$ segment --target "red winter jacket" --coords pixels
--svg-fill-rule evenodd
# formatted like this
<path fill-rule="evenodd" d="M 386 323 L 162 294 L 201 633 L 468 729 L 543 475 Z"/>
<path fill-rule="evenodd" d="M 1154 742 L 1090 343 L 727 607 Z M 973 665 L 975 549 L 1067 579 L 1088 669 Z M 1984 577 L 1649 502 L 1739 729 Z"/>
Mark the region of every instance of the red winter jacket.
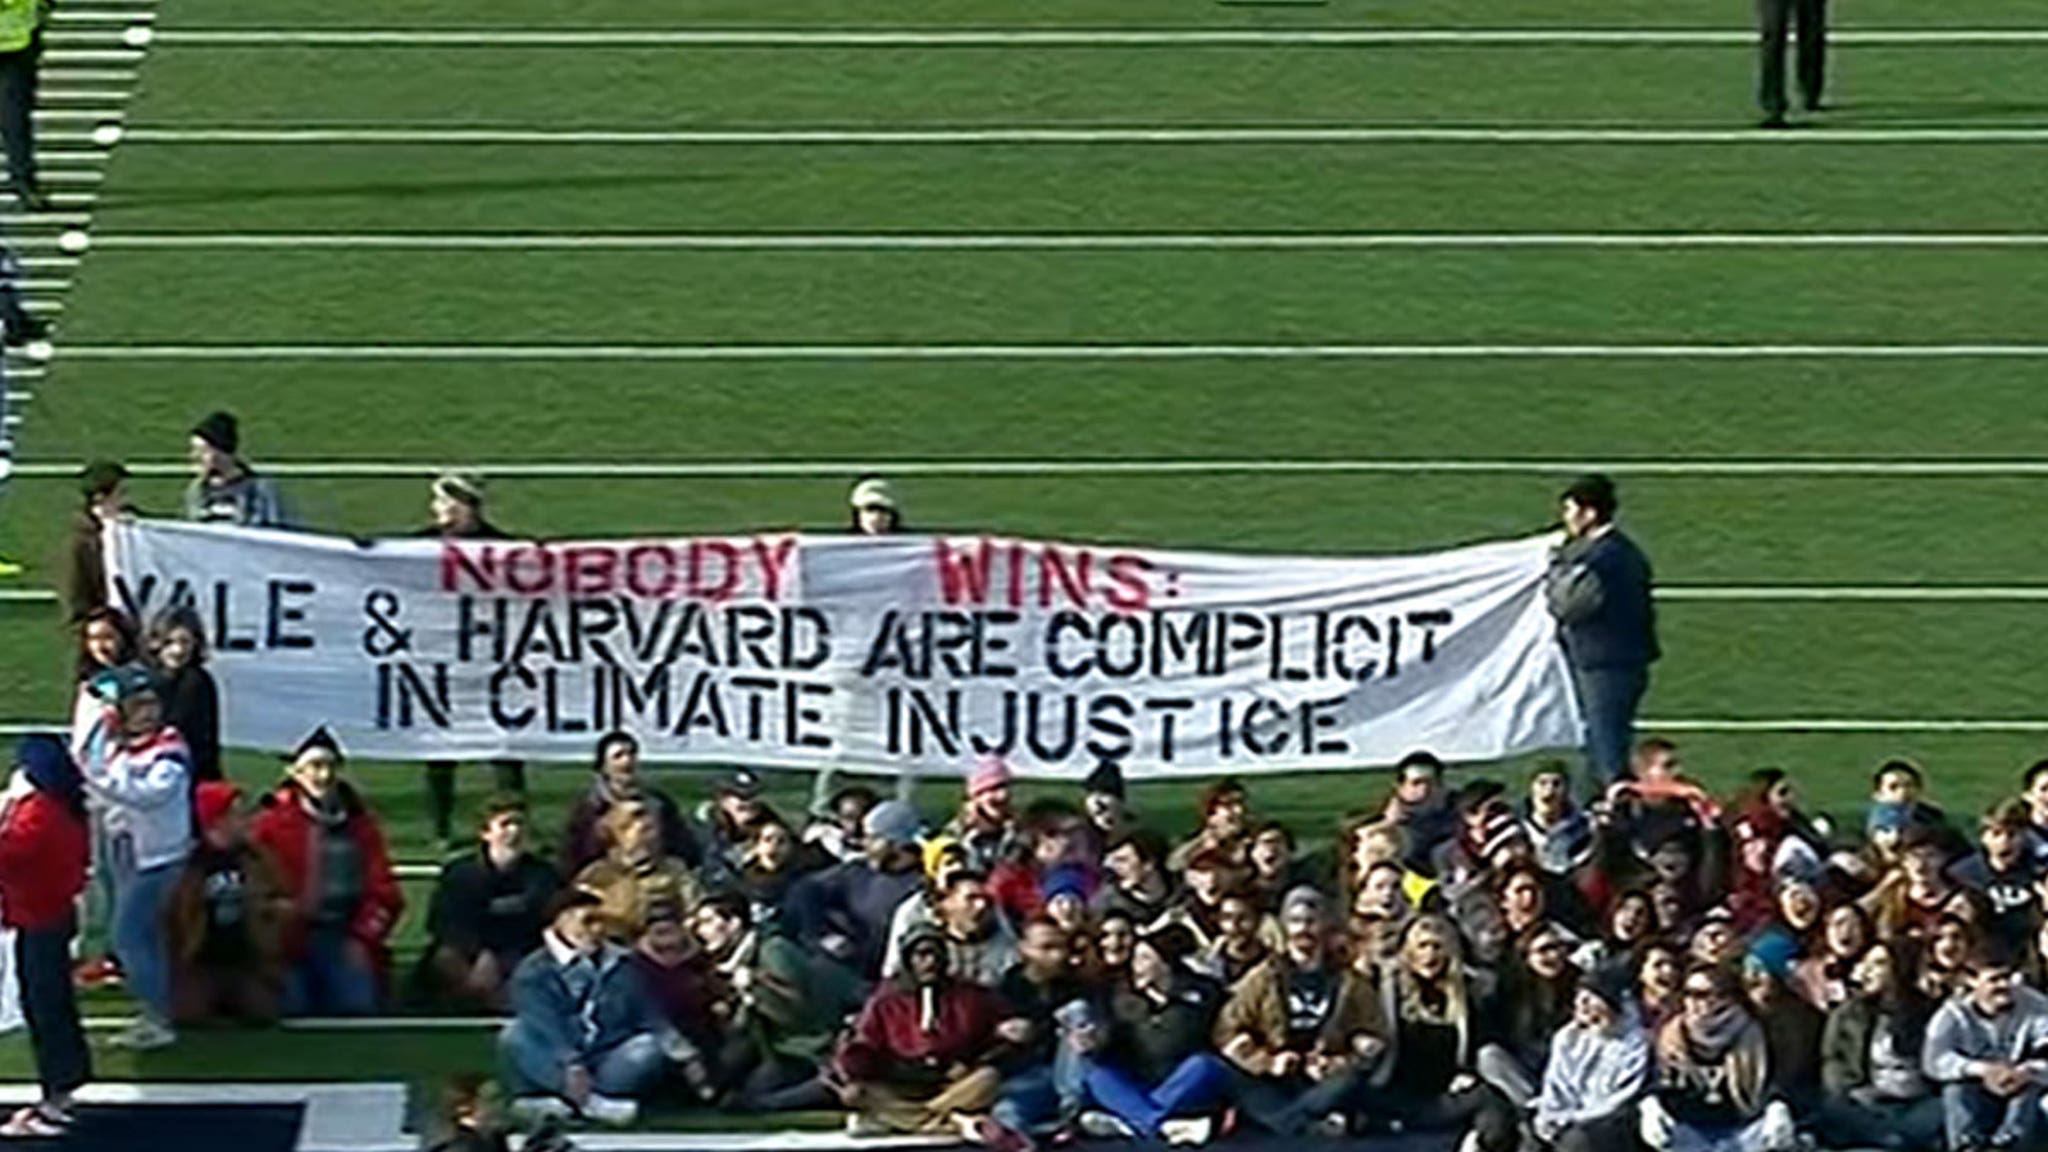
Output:
<path fill-rule="evenodd" d="M 88 858 L 88 833 L 84 820 L 48 794 L 33 791 L 17 800 L 7 812 L 4 824 L 0 824 L 0 923 L 13 930 L 38 930 L 57 926 L 73 913 L 75 903 L 85 884 Z"/>
<path fill-rule="evenodd" d="M 250 828 L 250 840 L 272 854 L 297 913 L 286 929 L 285 946 L 287 955 L 295 959 L 303 955 L 307 920 L 318 893 L 316 835 L 319 828 L 302 803 L 302 791 L 289 779 L 266 797 Z M 388 975 L 389 955 L 385 943 L 403 911 L 404 899 L 391 864 L 385 841 L 373 815 L 346 783 L 337 783 L 347 828 L 360 853 L 363 872 L 363 895 L 348 925 L 349 935 L 368 950 L 381 975 Z"/>
<path fill-rule="evenodd" d="M 847 1080 L 933 1086 L 945 1083 L 956 1065 L 971 1068 L 983 1063 L 995 1041 L 994 1029 L 1001 1016 L 1001 1005 L 989 988 L 952 979 L 931 990 L 916 989 L 901 980 L 886 982 L 869 998 L 840 1052 L 837 1065 Z M 929 1031 L 924 1025 L 924 999 L 928 994 L 935 999 Z"/>

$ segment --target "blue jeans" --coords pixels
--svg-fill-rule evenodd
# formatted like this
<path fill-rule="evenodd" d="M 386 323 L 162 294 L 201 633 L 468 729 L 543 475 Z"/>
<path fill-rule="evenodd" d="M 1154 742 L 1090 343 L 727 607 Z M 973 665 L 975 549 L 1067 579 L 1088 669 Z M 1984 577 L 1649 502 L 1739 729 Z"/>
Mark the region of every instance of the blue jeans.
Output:
<path fill-rule="evenodd" d="M 377 974 L 363 961 L 361 952 L 350 947 L 351 940 L 344 928 L 336 926 L 310 928 L 304 953 L 286 973 L 283 1009 L 286 1016 L 364 1016 L 376 1011 L 378 999 Z"/>
<path fill-rule="evenodd" d="M 1948 1147 L 1954 1149 L 1996 1142 L 2018 1149 L 2030 1149 L 2040 1125 L 2042 1089 L 2032 1085 L 2013 1097 L 1997 1097 L 1975 1081 L 1945 1084 L 1941 1093 Z"/>
<path fill-rule="evenodd" d="M 1085 1082 L 1088 1097 L 1103 1108 L 1127 1123 L 1141 1139 L 1157 1138 L 1161 1122 L 1175 1117 L 1200 1113 L 1211 1109 L 1225 1097 L 1232 1077 L 1229 1068 L 1218 1055 L 1200 1052 L 1186 1057 L 1157 1085 L 1149 1089 L 1122 1069 L 1088 1061 Z"/>
<path fill-rule="evenodd" d="M 1666 1152 L 1763 1152 L 1768 1147 L 1763 1137 L 1763 1120 L 1759 1118 L 1741 1126 L 1722 1128 L 1695 1127 L 1682 1123 L 1674 1124 Z"/>
<path fill-rule="evenodd" d="M 1579 780 L 1581 800 L 1590 800 L 1625 774 L 1633 748 L 1635 715 L 1648 686 L 1647 665 L 1574 668 L 1573 673 L 1584 726 L 1584 768 L 1590 780 Z"/>
<path fill-rule="evenodd" d="M 500 1061 L 507 1090 L 514 1095 L 550 1094 L 559 1096 L 565 1093 L 567 1068 L 571 1058 L 590 1073 L 592 1090 L 599 1095 L 622 1098 L 638 1098 L 655 1086 L 666 1072 L 666 1057 L 660 1042 L 652 1033 L 639 1033 L 610 1048 L 599 1051 L 576 1053 L 567 1058 L 522 1021 L 515 1020 L 501 1032 L 498 1044 Z"/>
<path fill-rule="evenodd" d="M 1004 1081 L 1001 1097 L 990 1113 L 997 1122 L 1017 1132 L 1029 1132 L 1050 1127 L 1078 1112 L 1084 1101 L 1087 1060 L 1075 1053 L 1063 1036 L 1051 1063 L 1034 1067 Z"/>
<path fill-rule="evenodd" d="M 126 983 L 147 1016 L 161 1023 L 171 1020 L 171 976 L 165 920 L 168 897 L 184 866 L 181 860 L 139 871 L 125 871 L 117 875 L 112 931 L 114 950 L 121 960 Z"/>

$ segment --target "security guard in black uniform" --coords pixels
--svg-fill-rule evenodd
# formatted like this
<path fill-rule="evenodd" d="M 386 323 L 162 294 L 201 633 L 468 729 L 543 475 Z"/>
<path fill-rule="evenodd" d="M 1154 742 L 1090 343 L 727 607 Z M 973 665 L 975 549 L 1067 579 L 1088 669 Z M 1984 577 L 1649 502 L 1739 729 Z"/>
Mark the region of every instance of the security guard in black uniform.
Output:
<path fill-rule="evenodd" d="M 1797 22 L 1797 78 L 1806 111 L 1821 110 L 1826 62 L 1826 0 L 1756 0 L 1760 36 L 1759 99 L 1765 128 L 1786 128 L 1787 99 L 1785 69 L 1785 58 L 1790 28 Z"/>

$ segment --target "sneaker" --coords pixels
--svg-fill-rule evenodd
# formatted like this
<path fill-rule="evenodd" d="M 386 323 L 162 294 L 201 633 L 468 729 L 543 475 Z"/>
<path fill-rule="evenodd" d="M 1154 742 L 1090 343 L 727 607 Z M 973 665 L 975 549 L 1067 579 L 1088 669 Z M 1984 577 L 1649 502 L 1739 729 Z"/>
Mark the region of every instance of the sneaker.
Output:
<path fill-rule="evenodd" d="M 45 1139 L 63 1137 L 67 1132 L 67 1127 L 53 1122 L 34 1105 L 16 1110 L 0 1127 L 0 1139 Z"/>
<path fill-rule="evenodd" d="M 973 1141 L 997 1152 L 1038 1152 L 1036 1142 L 1027 1134 L 990 1118 L 983 1118 L 973 1122 L 971 1137 Z"/>
<path fill-rule="evenodd" d="M 49 332 L 49 325 L 47 321 L 26 312 L 17 312 L 4 319 L 4 333 L 0 333 L 0 343 L 12 348 L 22 347 L 32 341 L 47 339 Z"/>
<path fill-rule="evenodd" d="M 108 1043 L 112 1047 L 140 1052 L 155 1051 L 170 1047 L 177 1042 L 176 1031 L 164 1024 L 143 1016 L 127 1029 L 110 1038 Z"/>
<path fill-rule="evenodd" d="M 1208 1143 L 1214 1135 L 1215 1123 L 1210 1117 L 1173 1118 L 1161 1121 L 1160 1134 L 1167 1144 L 1178 1146 L 1197 1146 Z"/>
<path fill-rule="evenodd" d="M 1467 1131 L 1458 1146 L 1458 1152 L 1480 1152 L 1481 1146 L 1478 1131 Z"/>
<path fill-rule="evenodd" d="M 847 1136 L 858 1138 L 871 1138 L 889 1135 L 889 1129 L 877 1118 L 857 1112 L 847 1114 L 845 1129 Z"/>
<path fill-rule="evenodd" d="M 523 1126 L 538 1127 L 553 1123 L 558 1124 L 575 1118 L 576 1114 L 574 1107 L 561 1097 L 549 1095 L 527 1095 L 514 1098 L 509 1107 L 509 1112 L 514 1121 Z"/>
<path fill-rule="evenodd" d="M 119 987 L 124 981 L 119 964 L 109 956 L 102 955 L 78 962 L 73 971 L 74 985 L 82 990 L 92 990 L 107 987 Z"/>
<path fill-rule="evenodd" d="M 1082 1112 L 1078 1118 L 1079 1127 L 1088 1136 L 1098 1139 L 1135 1139 L 1135 1132 L 1124 1120 L 1106 1111 L 1091 1109 Z"/>
<path fill-rule="evenodd" d="M 624 1127 L 632 1125 L 638 1119 L 638 1104 L 635 1100 L 605 1096 L 593 1092 L 581 1108 L 583 1117 L 609 1127 Z"/>
<path fill-rule="evenodd" d="M 1317 1135 L 1330 1138 L 1342 1138 L 1348 1135 L 1348 1124 L 1343 1113 L 1332 1112 L 1313 1125 L 1311 1131 Z"/>
<path fill-rule="evenodd" d="M 26 571 L 22 564 L 0 557 L 0 579 L 9 579 L 21 576 Z"/>

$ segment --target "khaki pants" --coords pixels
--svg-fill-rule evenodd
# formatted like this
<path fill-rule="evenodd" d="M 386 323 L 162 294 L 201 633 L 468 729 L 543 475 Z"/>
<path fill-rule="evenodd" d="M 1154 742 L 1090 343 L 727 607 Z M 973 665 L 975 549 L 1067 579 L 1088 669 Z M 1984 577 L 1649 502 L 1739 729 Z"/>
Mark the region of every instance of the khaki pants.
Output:
<path fill-rule="evenodd" d="M 857 1084 L 853 1104 L 859 1113 L 896 1132 L 954 1134 L 953 1117 L 958 1114 L 986 1112 L 999 1097 L 1001 1076 L 994 1068 L 981 1067 L 940 1088 L 935 1094 L 914 1093 L 900 1086 L 884 1083 Z"/>

